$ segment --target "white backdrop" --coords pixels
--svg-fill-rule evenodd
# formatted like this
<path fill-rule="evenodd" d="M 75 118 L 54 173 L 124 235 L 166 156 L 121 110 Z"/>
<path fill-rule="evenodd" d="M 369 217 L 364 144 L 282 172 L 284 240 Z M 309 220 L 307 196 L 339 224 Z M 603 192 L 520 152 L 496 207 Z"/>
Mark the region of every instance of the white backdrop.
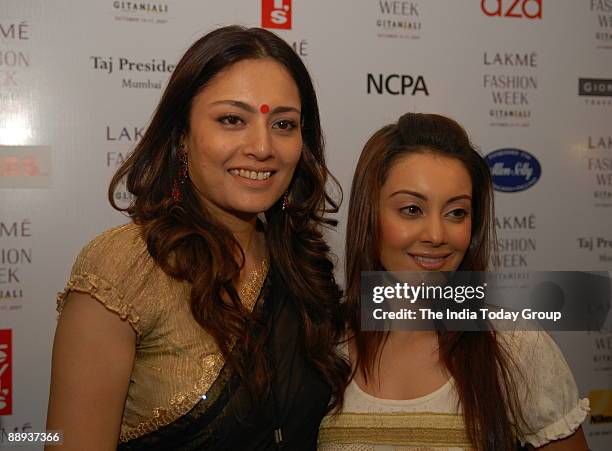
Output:
<path fill-rule="evenodd" d="M 17 431 L 44 432 L 52 339 L 55 326 L 55 293 L 62 289 L 79 248 L 100 232 L 127 219 L 110 208 L 105 195 L 110 177 L 142 133 L 168 79 L 171 67 L 194 40 L 219 25 L 237 24 L 291 28 L 274 28 L 303 58 L 315 80 L 327 142 L 327 160 L 348 198 L 351 178 L 360 149 L 372 132 L 406 112 L 435 112 L 453 117 L 465 126 L 484 155 L 505 148 L 522 150 L 521 167 L 532 170 L 538 160 L 542 175 L 498 179 L 512 188 L 522 181 L 533 185 L 522 191 L 496 193 L 496 203 L 502 267 L 516 273 L 528 270 L 612 270 L 612 0 L 334 0 L 213 0 L 150 1 L 2 0 L 0 7 L 0 448 L 8 447 L 6 433 Z M 555 334 L 574 372 L 582 395 L 591 397 L 593 416 L 584 426 L 592 450 L 608 450 L 612 442 L 612 332 Z M 338 231 L 328 235 L 341 267 L 347 202 L 343 203 Z M 162 71 L 129 70 L 128 63 L 148 63 L 153 61 Z"/>

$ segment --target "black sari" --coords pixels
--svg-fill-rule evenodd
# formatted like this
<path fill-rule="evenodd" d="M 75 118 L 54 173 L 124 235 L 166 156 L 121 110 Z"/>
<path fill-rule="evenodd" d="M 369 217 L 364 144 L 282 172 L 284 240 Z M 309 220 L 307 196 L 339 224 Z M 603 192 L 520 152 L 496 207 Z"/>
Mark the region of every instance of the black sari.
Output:
<path fill-rule="evenodd" d="M 327 410 L 331 395 L 330 388 L 306 358 L 302 341 L 302 332 L 300 316 L 292 300 L 279 277 L 275 277 L 272 268 L 255 308 L 260 310 L 270 334 L 267 344 L 268 365 L 271 369 L 272 389 L 261 399 L 252 400 L 247 389 L 227 363 L 205 396 L 187 413 L 170 424 L 152 432 L 119 445 L 119 450 L 316 450 L 319 424 Z"/>

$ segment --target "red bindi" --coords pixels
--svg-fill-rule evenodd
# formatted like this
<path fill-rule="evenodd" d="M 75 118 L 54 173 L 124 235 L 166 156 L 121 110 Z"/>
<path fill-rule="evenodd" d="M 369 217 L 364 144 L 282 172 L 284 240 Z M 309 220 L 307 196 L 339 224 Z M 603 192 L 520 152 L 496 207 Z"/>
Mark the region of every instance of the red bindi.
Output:
<path fill-rule="evenodd" d="M 270 107 L 266 104 L 262 104 L 260 107 L 260 109 L 261 113 L 265 114 L 269 112 L 270 111 Z"/>

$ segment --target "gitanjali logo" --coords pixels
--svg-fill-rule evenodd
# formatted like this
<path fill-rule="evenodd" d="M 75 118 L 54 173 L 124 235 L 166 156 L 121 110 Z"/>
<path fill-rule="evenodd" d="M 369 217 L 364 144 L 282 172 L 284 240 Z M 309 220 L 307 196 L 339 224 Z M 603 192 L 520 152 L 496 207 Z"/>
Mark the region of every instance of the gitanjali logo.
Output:
<path fill-rule="evenodd" d="M 118 1 L 113 1 L 113 6 L 114 8 L 123 12 L 135 12 L 158 13 L 168 13 L 168 5 L 166 4 L 145 2 Z"/>
<path fill-rule="evenodd" d="M 11 330 L 0 330 L 0 416 L 12 414 L 12 353 Z"/>
<path fill-rule="evenodd" d="M 272 29 L 292 29 L 292 17 L 291 0 L 262 0 L 262 27 Z"/>
<path fill-rule="evenodd" d="M 491 17 L 504 17 L 515 18 L 538 19 L 542 19 L 542 0 L 481 0 L 481 9 L 484 14 Z"/>

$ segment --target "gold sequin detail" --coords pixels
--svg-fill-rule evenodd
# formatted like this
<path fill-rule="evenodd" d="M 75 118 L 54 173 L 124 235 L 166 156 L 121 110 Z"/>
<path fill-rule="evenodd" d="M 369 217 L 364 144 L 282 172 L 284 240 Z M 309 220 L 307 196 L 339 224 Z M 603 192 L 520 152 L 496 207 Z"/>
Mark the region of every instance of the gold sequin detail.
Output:
<path fill-rule="evenodd" d="M 390 413 L 344 413 L 325 417 L 322 422 L 319 437 L 319 444 L 336 443 L 384 444 L 406 446 L 429 446 L 471 448 L 465 429 L 463 415 L 440 413 L 418 412 L 392 412 Z"/>
<path fill-rule="evenodd" d="M 167 408 L 158 407 L 153 409 L 150 420 L 141 422 L 134 428 L 121 434 L 119 441 L 123 442 L 131 440 L 158 429 L 171 423 L 181 416 L 187 413 L 210 388 L 218 376 L 225 362 L 221 352 L 216 352 L 205 357 L 201 365 L 202 375 L 196 384 L 190 391 L 177 393 L 171 399 Z M 251 272 L 248 279 L 238 292 L 243 305 L 250 311 L 253 309 L 259 297 L 269 269 L 269 261 L 265 258 L 259 267 Z"/>

